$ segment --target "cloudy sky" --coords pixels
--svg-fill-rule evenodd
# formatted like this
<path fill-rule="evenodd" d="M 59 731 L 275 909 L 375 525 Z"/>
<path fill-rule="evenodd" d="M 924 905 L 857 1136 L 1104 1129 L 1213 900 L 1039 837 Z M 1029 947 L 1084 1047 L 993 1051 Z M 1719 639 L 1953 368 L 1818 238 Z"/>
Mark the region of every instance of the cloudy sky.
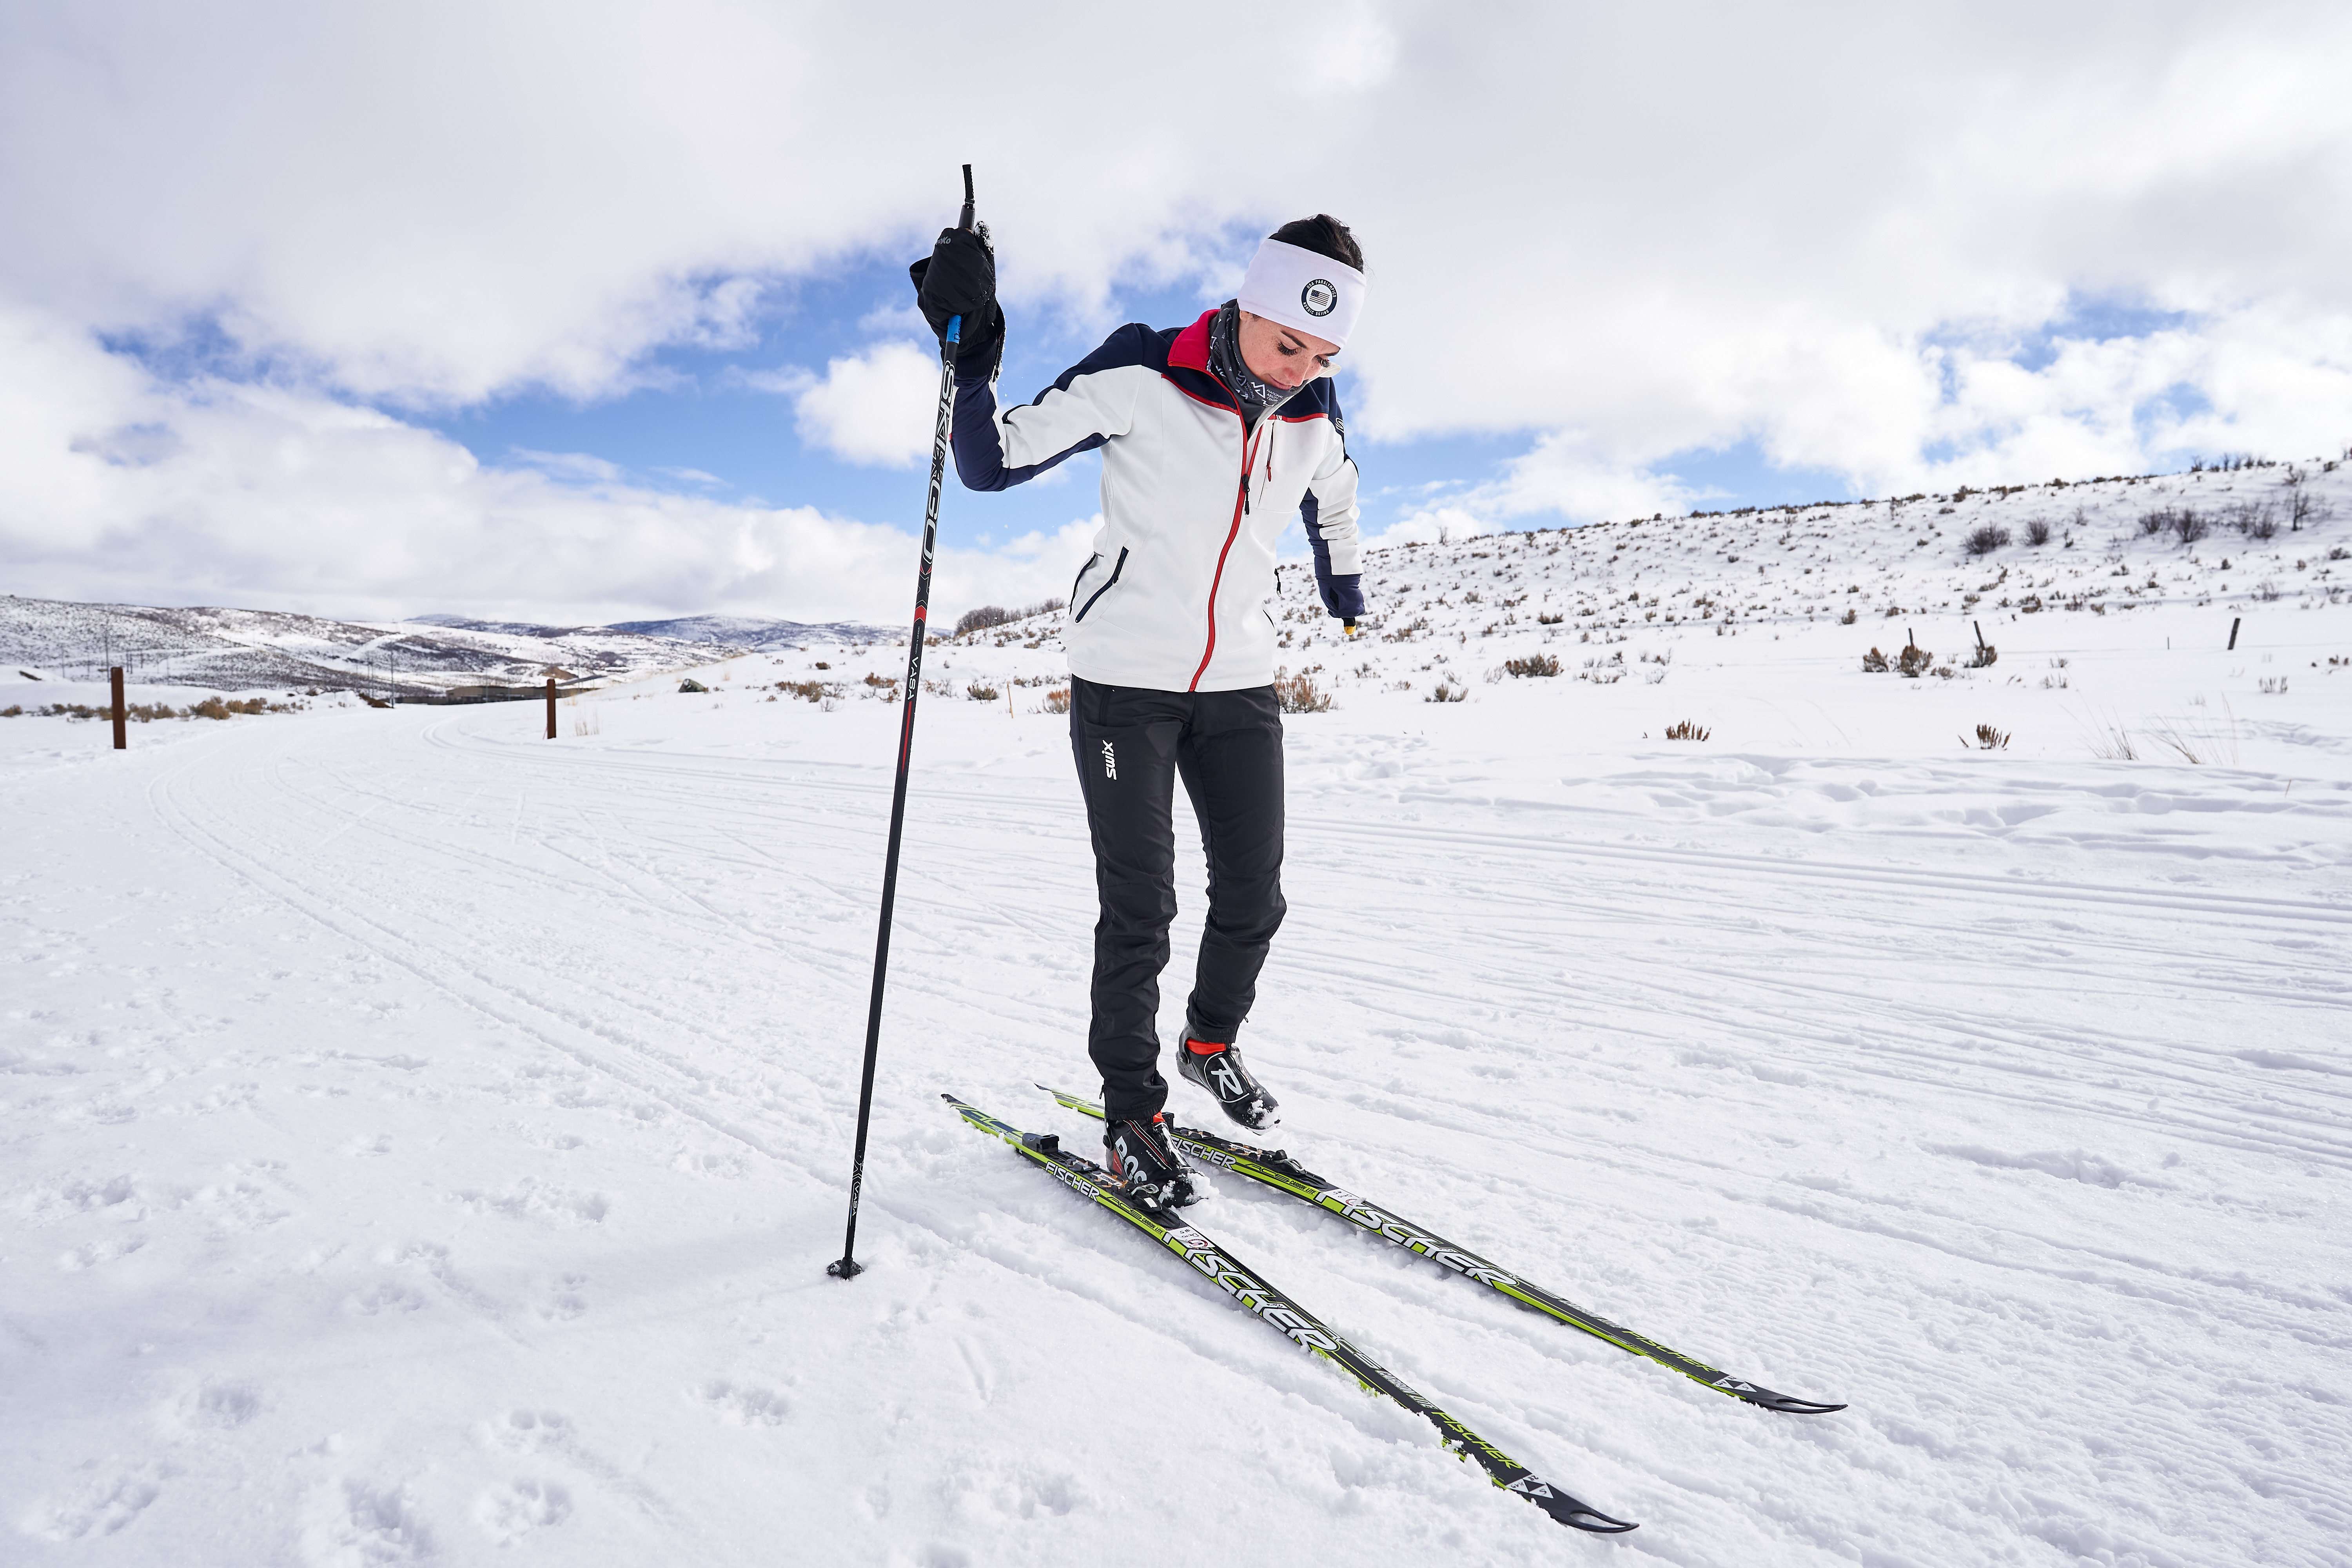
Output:
<path fill-rule="evenodd" d="M 902 271 L 956 208 L 958 163 L 976 164 L 1012 324 L 1004 394 L 1024 399 L 1123 320 L 1174 325 L 1226 296 L 1267 227 L 1320 208 L 1357 226 L 1375 289 L 1341 381 L 1373 532 L 1527 527 L 1708 507 L 2149 470 L 2228 452 L 2336 456 L 2352 437 L 2352 9 L 2339 4 L 1592 5 L 792 5 L 777 0 L 353 5 L 0 0 L 0 580 L 21 595 L 585 620 L 713 610 L 898 622 L 910 596 L 936 373 Z M 1075 462 L 1054 482 L 998 497 L 948 493 L 938 601 L 945 610 L 1063 589 L 1096 523 L 1095 468 Z"/>

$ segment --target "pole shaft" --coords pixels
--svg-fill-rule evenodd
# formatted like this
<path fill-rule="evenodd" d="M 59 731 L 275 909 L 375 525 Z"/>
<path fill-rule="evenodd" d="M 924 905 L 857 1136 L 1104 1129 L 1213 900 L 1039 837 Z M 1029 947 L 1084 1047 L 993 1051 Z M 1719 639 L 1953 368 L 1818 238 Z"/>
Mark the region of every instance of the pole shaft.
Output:
<path fill-rule="evenodd" d="M 955 354 L 961 318 L 951 319 L 943 342 L 940 388 L 916 599 L 903 698 L 901 732 L 896 769 L 866 1028 L 844 1250 L 827 1272 L 845 1280 L 862 1270 L 854 1255 L 876 1073 L 916 713 L 921 689 L 921 669 L 937 534 L 938 514 L 952 426 Z"/>
<path fill-rule="evenodd" d="M 113 750 L 127 750 L 126 708 L 125 703 L 125 670 L 121 665 L 110 668 L 111 710 Z"/>

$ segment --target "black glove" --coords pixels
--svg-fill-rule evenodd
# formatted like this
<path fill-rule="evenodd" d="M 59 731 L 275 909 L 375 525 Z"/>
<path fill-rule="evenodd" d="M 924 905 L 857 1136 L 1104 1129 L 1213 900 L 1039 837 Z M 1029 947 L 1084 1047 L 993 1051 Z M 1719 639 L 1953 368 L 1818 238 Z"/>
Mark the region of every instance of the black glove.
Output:
<path fill-rule="evenodd" d="M 917 290 L 919 307 L 943 345 L 950 318 L 961 317 L 956 356 L 956 374 L 959 380 L 984 379 L 995 372 L 1003 345 L 1004 320 L 995 299 L 995 264 L 992 248 L 982 233 L 955 228 L 943 230 L 931 256 L 911 264 L 909 273 Z"/>

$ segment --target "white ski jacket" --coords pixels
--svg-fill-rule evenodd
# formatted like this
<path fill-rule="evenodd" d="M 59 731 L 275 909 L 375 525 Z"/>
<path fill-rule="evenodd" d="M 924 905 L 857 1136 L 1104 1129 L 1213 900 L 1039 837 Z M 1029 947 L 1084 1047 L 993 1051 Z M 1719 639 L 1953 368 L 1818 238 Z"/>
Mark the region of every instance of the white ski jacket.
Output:
<path fill-rule="evenodd" d="M 1030 403 L 999 412 L 991 380 L 958 384 L 953 442 L 959 473 L 968 488 L 992 491 L 1025 481 L 1079 451 L 1102 449 L 1102 528 L 1073 586 L 1066 642 L 1072 672 L 1091 682 L 1167 690 L 1229 690 L 1265 686 L 1274 680 L 1277 632 L 1268 605 L 1274 591 L 1275 546 L 1295 509 L 1304 518 L 1326 609 L 1351 620 L 1362 613 L 1356 468 L 1348 454 L 1336 393 L 1328 376 L 1311 380 L 1245 434 L 1238 401 L 1210 368 L 1210 311 L 1182 330 L 1126 325 Z"/>

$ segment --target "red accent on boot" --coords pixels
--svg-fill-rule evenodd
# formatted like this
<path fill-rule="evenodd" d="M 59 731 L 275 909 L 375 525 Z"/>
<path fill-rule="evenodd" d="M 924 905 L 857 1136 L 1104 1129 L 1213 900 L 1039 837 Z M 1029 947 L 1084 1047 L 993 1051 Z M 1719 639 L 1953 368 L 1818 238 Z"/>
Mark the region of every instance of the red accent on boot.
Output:
<path fill-rule="evenodd" d="M 1187 1037 L 1185 1043 L 1187 1049 L 1195 1054 L 1203 1056 L 1212 1055 L 1229 1048 L 1231 1042 L 1205 1042 Z"/>

